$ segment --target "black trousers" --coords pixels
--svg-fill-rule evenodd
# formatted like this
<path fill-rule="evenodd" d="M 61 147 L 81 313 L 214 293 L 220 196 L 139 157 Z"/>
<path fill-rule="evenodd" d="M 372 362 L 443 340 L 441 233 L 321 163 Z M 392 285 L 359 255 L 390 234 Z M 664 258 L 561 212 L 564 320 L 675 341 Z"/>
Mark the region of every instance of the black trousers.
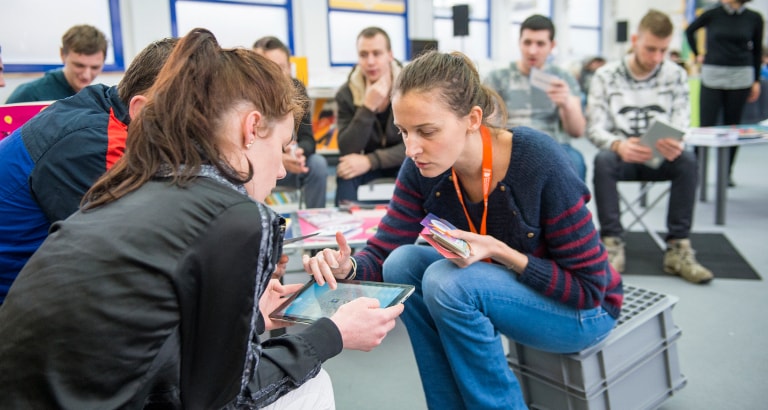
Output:
<path fill-rule="evenodd" d="M 736 125 L 740 124 L 742 115 L 746 102 L 752 88 L 729 90 L 709 88 L 702 84 L 700 92 L 700 126 L 704 127 L 708 126 L 723 125 Z M 729 166 L 729 176 L 731 175 L 738 147 L 730 147 L 729 152 L 730 159 Z M 699 156 L 699 148 L 697 147 L 696 151 Z M 718 121 L 722 118 L 722 122 Z"/>
<path fill-rule="evenodd" d="M 601 234 L 602 237 L 611 236 L 623 236 L 617 183 L 621 181 L 671 181 L 671 186 L 668 204 L 667 217 L 667 223 L 668 233 L 666 239 L 682 239 L 689 238 L 694 212 L 696 187 L 698 180 L 698 169 L 695 155 L 688 151 L 683 151 L 681 155 L 672 162 L 664 161 L 659 168 L 655 169 L 642 164 L 630 163 L 623 162 L 617 154 L 608 150 L 600 150 L 594 160 L 594 194 Z"/>

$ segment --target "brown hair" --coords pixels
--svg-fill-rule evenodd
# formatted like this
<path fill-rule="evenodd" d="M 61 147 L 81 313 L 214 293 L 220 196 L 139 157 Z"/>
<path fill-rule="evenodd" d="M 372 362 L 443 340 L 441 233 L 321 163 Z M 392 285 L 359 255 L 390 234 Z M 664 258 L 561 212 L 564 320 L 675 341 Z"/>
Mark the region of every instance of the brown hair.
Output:
<path fill-rule="evenodd" d="M 297 124 L 303 113 L 304 98 L 298 95 L 292 81 L 284 75 L 274 63 L 250 50 L 242 49 L 222 49 L 213 34 L 208 30 L 196 28 L 180 40 L 160 72 L 154 85 L 149 89 L 145 106 L 132 121 L 129 128 L 125 155 L 87 192 L 83 200 L 85 209 L 93 208 L 116 200 L 140 187 L 159 173 L 168 169 L 172 184 L 183 186 L 196 177 L 202 164 L 212 164 L 229 182 L 242 185 L 253 177 L 253 166 L 249 162 L 249 170 L 246 176 L 231 167 L 219 147 L 218 135 L 223 117 L 232 110 L 247 105 L 259 111 L 267 124 L 292 113 Z"/>
<path fill-rule="evenodd" d="M 255 41 L 252 47 L 255 50 L 261 50 L 265 52 L 273 50 L 278 49 L 282 51 L 286 54 L 286 58 L 290 58 L 291 53 L 287 46 L 279 39 L 273 36 L 265 36 Z"/>
<path fill-rule="evenodd" d="M 87 55 L 93 55 L 101 51 L 106 59 L 107 52 L 107 40 L 105 35 L 95 27 L 90 25 L 76 25 L 67 30 L 62 37 L 62 43 L 61 50 L 64 55 L 70 52 Z"/>
<path fill-rule="evenodd" d="M 167 38 L 153 42 L 145 47 L 133 60 L 128 68 L 125 72 L 117 87 L 120 99 L 127 105 L 134 96 L 142 94 L 146 91 L 153 85 L 160 70 L 168 58 L 178 40 L 174 38 Z"/>
<path fill-rule="evenodd" d="M 553 42 L 555 35 L 555 28 L 553 22 L 547 17 L 538 14 L 534 14 L 523 21 L 520 28 L 520 37 L 522 37 L 523 31 L 527 29 L 533 31 L 540 31 L 545 30 L 549 32 L 549 40 Z"/>
<path fill-rule="evenodd" d="M 391 42 L 389 37 L 386 31 L 378 27 L 372 26 L 363 29 L 357 36 L 358 42 L 360 38 L 364 38 L 369 39 L 374 37 L 377 35 L 382 35 L 385 39 L 386 44 L 386 48 L 389 52 L 391 49 Z"/>
<path fill-rule="evenodd" d="M 665 39 L 672 35 L 674 28 L 670 18 L 664 13 L 654 9 L 650 9 L 641 20 L 638 27 L 638 32 L 648 31 L 653 35 L 661 39 Z"/>
<path fill-rule="evenodd" d="M 507 113 L 504 102 L 495 91 L 482 84 L 477 70 L 469 58 L 460 52 L 442 53 L 435 51 L 427 51 L 405 66 L 396 79 L 392 89 L 392 96 L 404 95 L 410 92 L 423 92 L 438 91 L 441 101 L 455 114 L 460 117 L 466 116 L 474 106 L 479 106 L 483 112 L 483 124 L 498 127 L 502 127 L 506 123 Z M 489 121 L 493 118 L 493 124 Z"/>

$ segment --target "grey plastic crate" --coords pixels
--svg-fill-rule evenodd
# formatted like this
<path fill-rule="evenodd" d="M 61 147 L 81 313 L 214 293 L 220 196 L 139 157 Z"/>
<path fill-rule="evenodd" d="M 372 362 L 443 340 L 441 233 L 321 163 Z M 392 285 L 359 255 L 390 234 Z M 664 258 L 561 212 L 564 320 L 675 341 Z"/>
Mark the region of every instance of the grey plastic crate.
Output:
<path fill-rule="evenodd" d="M 655 409 L 664 401 L 686 385 L 686 378 L 679 372 L 677 346 L 673 340 L 670 344 L 645 357 L 639 362 L 628 368 L 614 379 L 603 379 L 594 390 L 586 393 L 580 389 L 574 389 L 512 366 L 513 370 L 519 381 L 530 410 L 610 410 Z"/>
<path fill-rule="evenodd" d="M 549 406 L 554 409 L 611 408 L 617 409 L 632 408 L 648 408 L 648 406 L 631 407 L 623 406 L 604 407 L 591 402 L 597 398 L 605 399 L 609 405 L 626 378 L 634 381 L 628 386 L 642 397 L 652 398 L 658 396 L 665 398 L 685 385 L 685 379 L 680 371 L 675 342 L 681 333 L 672 320 L 671 309 L 677 302 L 678 298 L 648 290 L 624 285 L 625 294 L 621 317 L 616 327 L 603 342 L 575 354 L 559 354 L 544 352 L 510 341 L 508 358 L 510 365 L 519 376 L 522 388 L 530 404 L 550 403 L 554 400 L 575 401 L 575 407 Z M 660 366 L 666 377 L 651 381 L 642 378 L 645 373 L 657 374 Z"/>

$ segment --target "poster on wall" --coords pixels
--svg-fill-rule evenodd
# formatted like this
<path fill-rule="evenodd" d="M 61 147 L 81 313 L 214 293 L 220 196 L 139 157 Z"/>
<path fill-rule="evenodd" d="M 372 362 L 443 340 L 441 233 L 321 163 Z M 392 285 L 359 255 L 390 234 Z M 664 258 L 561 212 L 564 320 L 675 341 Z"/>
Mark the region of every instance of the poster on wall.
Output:
<path fill-rule="evenodd" d="M 360 0 L 356 1 L 350 0 L 329 0 L 329 8 L 340 10 L 357 11 L 371 11 L 389 13 L 404 13 L 406 9 L 405 0 Z"/>

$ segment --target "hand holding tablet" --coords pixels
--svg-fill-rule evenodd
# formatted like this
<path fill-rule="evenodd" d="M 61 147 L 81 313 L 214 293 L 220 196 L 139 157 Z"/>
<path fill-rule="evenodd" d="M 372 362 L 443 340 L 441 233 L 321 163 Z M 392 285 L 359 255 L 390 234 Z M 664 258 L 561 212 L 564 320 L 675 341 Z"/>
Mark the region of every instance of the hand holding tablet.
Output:
<path fill-rule="evenodd" d="M 661 166 L 664 160 L 656 145 L 660 139 L 671 138 L 682 141 L 685 132 L 657 118 L 656 118 L 646 131 L 640 138 L 641 143 L 651 148 L 653 152 L 653 157 L 644 164 L 655 169 Z"/>
<path fill-rule="evenodd" d="M 334 291 L 327 285 L 320 286 L 312 279 L 298 291 L 292 295 L 279 307 L 268 316 L 272 319 L 290 322 L 310 324 L 322 317 L 331 317 L 337 311 L 340 306 L 360 297 L 378 298 L 381 309 L 403 303 L 414 291 L 414 287 L 410 285 L 337 279 L 337 287 Z"/>

